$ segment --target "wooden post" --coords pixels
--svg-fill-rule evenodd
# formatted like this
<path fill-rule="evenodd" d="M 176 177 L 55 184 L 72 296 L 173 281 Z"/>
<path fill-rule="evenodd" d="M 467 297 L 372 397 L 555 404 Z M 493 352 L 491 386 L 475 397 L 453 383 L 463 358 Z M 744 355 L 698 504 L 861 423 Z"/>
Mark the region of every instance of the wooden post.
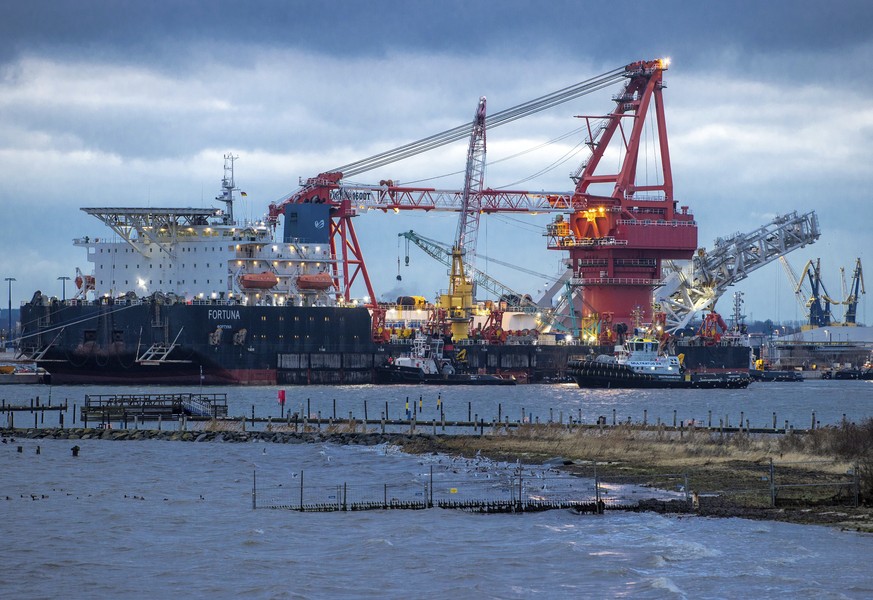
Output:
<path fill-rule="evenodd" d="M 334 398 L 332 402 L 333 407 L 332 416 L 333 419 L 336 420 L 336 399 Z"/>
<path fill-rule="evenodd" d="M 675 408 L 673 411 L 673 428 L 676 428 L 677 424 L 677 411 Z"/>
<path fill-rule="evenodd" d="M 612 420 L 612 425 L 615 426 L 616 424 L 616 410 L 614 407 L 613 411 Z"/>
<path fill-rule="evenodd" d="M 468 422 L 472 421 L 471 415 L 472 413 L 471 406 L 471 402 L 468 401 Z"/>
<path fill-rule="evenodd" d="M 364 419 L 365 425 L 368 420 L 367 400 L 365 398 L 364 403 Z"/>
<path fill-rule="evenodd" d="M 854 494 L 854 507 L 858 507 L 860 498 L 860 483 L 859 462 L 856 461 L 853 472 Z"/>
<path fill-rule="evenodd" d="M 647 409 L 644 409 L 643 421 L 643 425 L 644 427 L 647 426 Z"/>
<path fill-rule="evenodd" d="M 816 426 L 816 424 L 815 411 L 812 411 L 811 428 L 813 430 L 815 430 Z"/>
<path fill-rule="evenodd" d="M 712 427 L 712 412 L 710 409 L 708 412 L 708 428 L 711 429 Z"/>
<path fill-rule="evenodd" d="M 301 469 L 300 474 L 300 511 L 302 512 L 304 508 L 304 470 Z"/>
<path fill-rule="evenodd" d="M 385 413 L 381 413 L 381 433 L 383 434 L 385 433 L 385 429 L 386 421 Z"/>
<path fill-rule="evenodd" d="M 775 473 L 774 463 L 772 458 L 770 458 L 769 463 L 770 492 L 770 504 L 771 508 L 775 507 L 776 501 Z"/>
<path fill-rule="evenodd" d="M 253 469 L 253 476 L 252 499 L 252 509 L 255 510 L 257 509 L 256 496 L 256 470 Z"/>
<path fill-rule="evenodd" d="M 772 417 L 774 418 L 772 419 L 773 425 L 773 426 L 774 431 L 777 427 L 777 416 L 775 411 L 774 410 Z"/>

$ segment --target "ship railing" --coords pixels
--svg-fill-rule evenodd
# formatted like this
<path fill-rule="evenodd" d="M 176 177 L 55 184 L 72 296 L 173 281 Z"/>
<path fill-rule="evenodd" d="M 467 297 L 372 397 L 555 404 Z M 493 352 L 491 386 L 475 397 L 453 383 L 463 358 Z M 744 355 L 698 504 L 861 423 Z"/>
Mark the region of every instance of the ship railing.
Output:
<path fill-rule="evenodd" d="M 649 286 L 655 286 L 660 284 L 660 280 L 647 278 L 613 278 L 605 277 L 581 278 L 575 277 L 570 280 L 572 285 L 626 285 Z"/>
<path fill-rule="evenodd" d="M 676 220 L 667 221 L 663 220 L 645 219 L 622 219 L 615 222 L 619 225 L 638 225 L 643 224 L 649 226 L 681 227 L 695 227 L 697 223 L 693 220 L 684 221 Z"/>

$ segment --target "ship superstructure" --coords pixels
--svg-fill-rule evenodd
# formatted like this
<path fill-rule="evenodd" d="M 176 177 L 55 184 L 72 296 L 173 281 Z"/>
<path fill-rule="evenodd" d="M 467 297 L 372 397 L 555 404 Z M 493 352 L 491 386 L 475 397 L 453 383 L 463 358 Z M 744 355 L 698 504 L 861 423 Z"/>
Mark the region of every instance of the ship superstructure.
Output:
<path fill-rule="evenodd" d="M 236 222 L 233 217 L 233 205 L 239 190 L 235 184 L 233 172 L 234 155 L 226 154 L 220 195 L 215 198 L 225 204 L 224 208 L 88 208 L 81 209 L 103 222 L 115 234 L 109 237 L 84 237 L 73 240 L 75 245 L 87 249 L 87 260 L 93 263 L 93 289 L 81 286 L 77 297 L 116 298 L 122 296 L 140 297 L 160 293 L 174 296 L 181 301 L 212 300 L 250 305 L 328 306 L 332 304 L 333 275 L 335 263 L 328 241 L 326 215 L 319 214 L 318 207 L 302 207 L 287 217 L 284 238 L 278 240 L 274 228 L 259 222 Z"/>

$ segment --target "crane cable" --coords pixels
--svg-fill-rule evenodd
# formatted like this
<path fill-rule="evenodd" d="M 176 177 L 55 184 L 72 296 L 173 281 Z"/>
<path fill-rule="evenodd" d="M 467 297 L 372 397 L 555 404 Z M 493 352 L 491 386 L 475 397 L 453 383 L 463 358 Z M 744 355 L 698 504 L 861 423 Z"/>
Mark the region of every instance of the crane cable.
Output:
<path fill-rule="evenodd" d="M 547 109 L 612 85 L 624 77 L 625 67 L 620 67 L 579 83 L 561 89 L 532 100 L 488 116 L 486 120 L 486 127 L 490 129 Z M 473 122 L 465 124 L 370 157 L 332 169 L 331 172 L 341 172 L 345 176 L 353 176 L 433 149 L 468 137 Z"/>

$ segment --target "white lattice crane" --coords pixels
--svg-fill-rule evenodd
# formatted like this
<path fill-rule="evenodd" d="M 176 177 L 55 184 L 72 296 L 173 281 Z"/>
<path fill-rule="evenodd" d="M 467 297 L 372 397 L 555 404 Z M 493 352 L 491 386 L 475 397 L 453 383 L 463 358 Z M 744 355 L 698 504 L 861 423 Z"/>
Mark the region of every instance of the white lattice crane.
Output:
<path fill-rule="evenodd" d="M 717 301 L 729 286 L 747 277 L 749 273 L 793 250 L 815 242 L 820 235 L 817 217 L 813 211 L 800 215 L 794 212 L 779 216 L 767 224 L 749 233 L 739 233 L 716 240 L 713 249 L 700 249 L 688 264 L 666 276 L 663 284 L 656 292 L 656 299 L 666 316 L 666 330 L 671 333 L 688 326 L 697 312 L 714 308 Z"/>

